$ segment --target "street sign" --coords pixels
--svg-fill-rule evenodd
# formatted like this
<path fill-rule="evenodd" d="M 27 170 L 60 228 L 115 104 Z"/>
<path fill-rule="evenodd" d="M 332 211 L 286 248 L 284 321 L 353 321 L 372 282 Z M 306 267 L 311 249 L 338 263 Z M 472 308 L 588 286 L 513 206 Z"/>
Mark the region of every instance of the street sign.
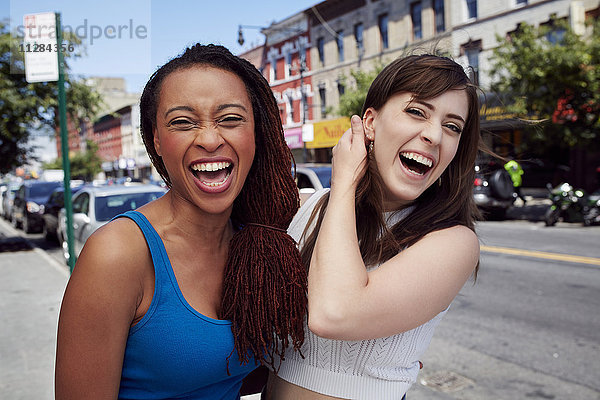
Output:
<path fill-rule="evenodd" d="M 45 13 L 29 14 L 24 16 L 24 26 L 25 30 L 23 48 L 25 64 L 26 80 L 30 83 L 38 82 L 57 81 L 59 77 L 58 60 L 58 46 L 61 45 L 57 42 L 56 29 L 56 18 L 55 13 L 51 12 Z"/>

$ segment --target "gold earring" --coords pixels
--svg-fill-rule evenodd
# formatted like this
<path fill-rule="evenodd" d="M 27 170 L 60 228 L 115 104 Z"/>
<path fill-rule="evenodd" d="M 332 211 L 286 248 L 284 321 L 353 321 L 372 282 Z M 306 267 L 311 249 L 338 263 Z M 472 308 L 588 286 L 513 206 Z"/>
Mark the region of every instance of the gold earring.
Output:
<path fill-rule="evenodd" d="M 442 180 L 441 175 L 438 180 L 438 185 L 440 188 L 442 184 Z"/>

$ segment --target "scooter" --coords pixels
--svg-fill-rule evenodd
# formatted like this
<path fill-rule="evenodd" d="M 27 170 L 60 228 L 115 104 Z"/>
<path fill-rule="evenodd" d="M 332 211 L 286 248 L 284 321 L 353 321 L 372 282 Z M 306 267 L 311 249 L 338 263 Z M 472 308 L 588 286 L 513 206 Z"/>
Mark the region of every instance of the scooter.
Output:
<path fill-rule="evenodd" d="M 553 189 L 549 183 L 547 186 L 550 192 L 549 197 L 553 201 L 545 216 L 545 222 L 546 226 L 553 226 L 561 219 L 565 222 L 583 222 L 584 209 L 586 194 L 582 189 L 576 189 L 571 185 L 567 183 L 562 183 Z"/>
<path fill-rule="evenodd" d="M 600 224 L 600 190 L 598 190 L 593 193 L 587 197 L 586 203 L 583 209 L 583 226 L 589 226 L 597 224 Z"/>

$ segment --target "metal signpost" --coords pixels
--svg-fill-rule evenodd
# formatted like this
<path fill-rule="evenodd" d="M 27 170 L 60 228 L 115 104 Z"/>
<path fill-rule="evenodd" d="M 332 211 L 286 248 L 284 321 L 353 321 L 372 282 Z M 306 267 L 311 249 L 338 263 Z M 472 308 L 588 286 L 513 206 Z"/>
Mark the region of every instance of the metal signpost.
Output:
<path fill-rule="evenodd" d="M 26 80 L 31 83 L 38 82 L 58 81 L 58 97 L 62 155 L 64 175 L 64 205 L 66 213 L 66 219 L 67 241 L 69 257 L 69 268 L 72 273 L 75 261 L 72 224 L 73 216 L 70 183 L 70 170 L 66 106 L 66 98 L 64 80 L 64 52 L 62 40 L 62 30 L 60 13 L 49 13 L 30 14 L 24 16 L 25 33 L 23 47 L 25 51 L 25 64 Z"/>

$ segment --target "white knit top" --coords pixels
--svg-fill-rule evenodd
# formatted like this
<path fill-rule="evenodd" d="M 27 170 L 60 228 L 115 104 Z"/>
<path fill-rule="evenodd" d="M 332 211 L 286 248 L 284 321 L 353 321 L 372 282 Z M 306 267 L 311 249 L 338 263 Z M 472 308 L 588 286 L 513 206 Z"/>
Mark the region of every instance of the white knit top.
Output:
<path fill-rule="evenodd" d="M 419 359 L 428 347 L 435 328 L 447 310 L 439 314 L 431 320 L 412 330 L 384 338 L 354 341 L 331 340 L 318 337 L 306 327 L 305 340 L 301 349 L 304 359 L 291 348 L 287 349 L 278 374 L 281 378 L 294 384 L 325 395 L 348 399 L 363 399 L 372 400 L 401 399 L 416 379 L 419 371 Z M 313 194 L 299 211 L 288 229 L 288 233 L 298 242 L 318 199 L 328 191 L 326 189 Z M 388 216 L 388 225 L 395 223 L 412 211 L 412 207 Z"/>

